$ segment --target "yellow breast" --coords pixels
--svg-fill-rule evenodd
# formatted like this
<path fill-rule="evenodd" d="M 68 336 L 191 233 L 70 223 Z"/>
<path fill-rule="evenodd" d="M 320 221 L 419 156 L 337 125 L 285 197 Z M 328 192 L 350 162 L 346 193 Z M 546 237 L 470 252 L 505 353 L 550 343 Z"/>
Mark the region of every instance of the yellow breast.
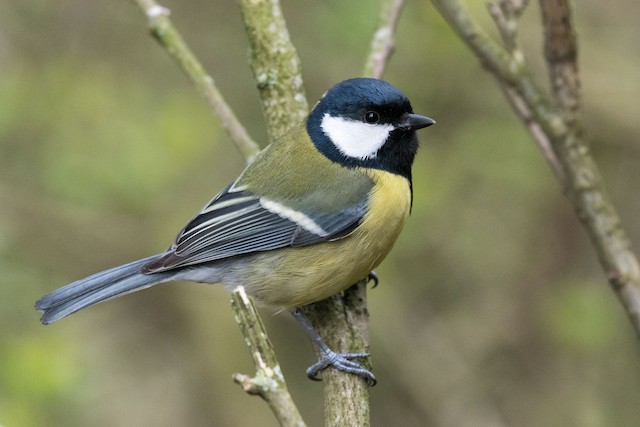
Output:
<path fill-rule="evenodd" d="M 369 203 L 369 210 L 361 225 L 356 231 L 363 234 L 363 239 L 367 241 L 371 238 L 379 238 L 380 242 L 374 245 L 385 249 L 383 257 L 387 255 L 399 234 L 410 211 L 411 203 L 411 190 L 408 180 L 401 176 L 380 170 L 370 169 L 365 172 L 374 180 L 375 184 Z"/>
<path fill-rule="evenodd" d="M 263 253 L 258 262 L 253 263 L 256 267 L 246 285 L 249 293 L 257 299 L 271 305 L 288 308 L 305 305 L 328 297 L 344 290 L 351 285 L 362 279 L 386 257 L 396 240 L 410 211 L 411 199 L 411 192 L 408 180 L 403 177 L 380 170 L 368 170 L 363 171 L 374 180 L 375 185 L 370 197 L 368 211 L 359 227 L 348 236 L 339 240 L 298 248 L 291 248 Z"/>

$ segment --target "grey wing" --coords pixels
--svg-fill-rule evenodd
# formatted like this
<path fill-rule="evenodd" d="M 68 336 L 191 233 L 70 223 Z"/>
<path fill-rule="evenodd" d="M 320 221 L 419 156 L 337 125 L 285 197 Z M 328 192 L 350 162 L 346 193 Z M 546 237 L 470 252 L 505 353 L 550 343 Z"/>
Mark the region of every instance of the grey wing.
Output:
<path fill-rule="evenodd" d="M 152 273 L 226 258 L 239 255 L 296 246 L 304 246 L 344 237 L 357 228 L 367 210 L 368 196 L 364 198 L 350 207 L 336 212 L 324 213 L 304 212 L 290 208 L 278 202 L 257 197 L 244 189 L 230 185 L 201 210 L 185 227 L 178 235 L 175 242 L 165 256 L 146 265 L 141 269 L 145 273 Z"/>

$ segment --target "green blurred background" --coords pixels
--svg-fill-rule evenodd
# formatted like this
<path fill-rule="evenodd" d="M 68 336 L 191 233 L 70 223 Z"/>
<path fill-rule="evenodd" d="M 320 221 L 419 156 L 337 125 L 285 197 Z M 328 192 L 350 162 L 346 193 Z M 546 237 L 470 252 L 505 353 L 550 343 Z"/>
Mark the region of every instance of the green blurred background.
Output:
<path fill-rule="evenodd" d="M 222 287 L 187 284 L 165 285 L 94 307 L 48 327 L 41 326 L 32 303 L 44 293 L 93 272 L 164 250 L 188 218 L 241 171 L 244 162 L 181 72 L 147 34 L 145 19 L 131 1 L 0 0 L 0 426 L 276 426 L 263 401 L 247 396 L 230 380 L 233 372 L 254 372 Z M 415 166 L 413 214 L 393 253 L 378 270 L 381 285 L 369 293 L 372 360 L 380 383 L 371 392 L 373 426 L 634 426 L 640 418 L 640 347 L 597 262 L 592 249 L 550 170 L 488 76 L 427 1 L 411 1 L 400 22 L 397 50 L 385 77 L 409 95 L 415 111 L 435 118 L 439 124 L 421 133 L 422 147 Z M 640 94 L 640 2 L 575 1 L 587 129 L 595 156 L 633 242 L 640 248 L 640 179 L 637 104 Z M 282 5 L 301 59 L 311 104 L 333 83 L 360 74 L 378 14 L 376 2 L 289 0 Z M 232 1 L 166 1 L 174 20 L 256 140 L 265 141 L 264 125 L 247 61 L 247 44 L 237 6 Z M 322 386 L 305 379 L 304 370 L 315 358 L 301 330 L 288 316 L 263 313 L 293 395 L 310 426 L 322 424 Z M 533 1 L 522 20 L 521 39 L 540 78 L 544 79 L 538 6 Z M 493 32 L 483 2 L 473 2 L 473 14 Z"/>

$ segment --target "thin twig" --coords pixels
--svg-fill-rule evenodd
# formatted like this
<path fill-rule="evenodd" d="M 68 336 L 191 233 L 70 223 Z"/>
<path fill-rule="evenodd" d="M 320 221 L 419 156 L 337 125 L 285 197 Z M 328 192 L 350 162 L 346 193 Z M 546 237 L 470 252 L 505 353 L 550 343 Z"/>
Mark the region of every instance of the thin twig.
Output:
<path fill-rule="evenodd" d="M 511 87 L 501 84 L 500 86 L 513 109 L 521 120 L 551 168 L 556 177 L 561 184 L 564 190 L 566 190 L 566 184 L 567 180 L 562 167 L 552 147 L 551 142 L 540 125 L 535 119 L 529 107 L 519 94 Z"/>
<path fill-rule="evenodd" d="M 536 121 L 533 113 L 527 104 L 515 89 L 505 80 L 499 79 L 498 83 L 508 101 L 538 146 L 562 186 L 566 189 L 566 178 L 549 139 L 538 122 Z M 517 20 L 527 6 L 527 1 L 514 2 L 513 0 L 502 0 L 498 3 L 488 3 L 487 7 L 499 31 L 505 48 L 520 67 L 527 67 L 526 59 L 518 43 L 518 29 Z"/>
<path fill-rule="evenodd" d="M 530 0 L 500 0 L 500 7 L 507 13 L 512 15 L 516 18 L 520 17 L 526 8 Z"/>
<path fill-rule="evenodd" d="M 395 47 L 395 36 L 399 19 L 402 11 L 406 3 L 406 0 L 384 0 L 381 6 L 381 10 L 378 28 L 374 34 L 373 38 L 370 45 L 370 52 L 367 59 L 363 75 L 367 77 L 382 78 L 386 65 L 394 51 Z"/>
<path fill-rule="evenodd" d="M 231 305 L 256 367 L 256 374 L 253 378 L 242 374 L 234 374 L 233 380 L 242 386 L 245 392 L 251 395 L 258 395 L 266 401 L 281 426 L 304 427 L 305 424 L 298 410 L 289 393 L 272 345 L 268 337 L 263 324 L 253 304 L 245 292 L 244 287 L 240 286 L 231 293 Z"/>
<path fill-rule="evenodd" d="M 562 174 L 555 174 L 566 179 L 567 194 L 581 222 L 589 235 L 605 274 L 625 309 L 637 335 L 640 339 L 640 263 L 631 249 L 627 233 L 622 227 L 619 217 L 604 187 L 599 170 L 591 157 L 583 135 L 580 114 L 579 79 L 576 57 L 576 43 L 568 0 L 540 0 L 545 26 L 546 54 L 554 96 L 549 96 L 534 79 L 525 62 L 520 60 L 485 35 L 457 0 L 431 0 L 440 12 L 475 54 L 487 70 L 491 72 L 501 85 L 519 117 L 526 123 L 536 122 L 539 127 L 534 132 L 544 132 L 546 141 L 533 137 L 544 152 L 550 145 L 562 169 Z M 524 3 L 513 1 L 520 14 Z"/>
<path fill-rule="evenodd" d="M 566 178 L 556 154 L 550 147 L 549 127 L 553 127 L 555 132 L 559 133 L 564 132 L 564 124 L 558 115 L 546 101 L 547 97 L 533 79 L 527 68 L 526 60 L 515 39 L 517 33 L 516 29 L 507 32 L 502 36 L 510 39 L 504 42 L 513 47 L 516 56 L 490 39 L 474 21 L 469 17 L 456 0 L 432 0 L 452 27 L 476 55 L 484 67 L 493 74 L 514 110 L 532 136 L 556 176 L 560 181 L 563 188 L 567 188 Z M 499 8 L 502 15 L 504 9 Z M 503 18 L 493 18 L 499 21 Z"/>
<path fill-rule="evenodd" d="M 509 10 L 504 8 L 505 2 L 498 3 L 500 4 L 492 3 L 488 3 L 487 6 L 490 14 L 494 20 L 499 31 L 505 47 L 508 51 L 513 52 L 517 47 L 517 23 L 514 16 L 509 13 Z"/>
<path fill-rule="evenodd" d="M 570 15 L 570 8 L 567 0 L 540 0 L 540 4 L 544 23 L 545 56 L 553 95 L 558 105 L 571 121 L 579 120 L 580 114 L 580 78 L 577 60 L 577 39 Z"/>
<path fill-rule="evenodd" d="M 244 127 L 237 118 L 216 86 L 213 78 L 208 74 L 187 45 L 169 18 L 170 10 L 160 5 L 153 0 L 134 0 L 148 19 L 148 25 L 153 36 L 165 49 L 192 82 L 200 94 L 204 97 L 235 145 L 248 162 L 252 161 L 260 149 L 258 145 L 248 134 Z"/>

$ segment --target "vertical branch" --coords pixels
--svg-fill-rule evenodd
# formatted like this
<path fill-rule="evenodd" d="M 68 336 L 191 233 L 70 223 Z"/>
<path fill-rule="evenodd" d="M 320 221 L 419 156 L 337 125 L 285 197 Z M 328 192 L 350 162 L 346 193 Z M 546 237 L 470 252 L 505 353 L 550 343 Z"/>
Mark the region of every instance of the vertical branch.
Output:
<path fill-rule="evenodd" d="M 640 339 L 640 265 L 613 204 L 604 188 L 599 170 L 589 153 L 589 149 L 584 140 L 580 96 L 580 80 L 577 62 L 577 40 L 572 20 L 570 6 L 567 0 L 540 0 L 543 22 L 545 30 L 545 55 L 553 97 L 566 125 L 566 133 L 556 140 L 555 147 L 571 181 L 571 198 L 578 217 L 587 230 L 609 281 L 626 310 L 637 335 Z"/>
<path fill-rule="evenodd" d="M 317 303 L 301 308 L 305 315 L 323 336 L 327 345 L 335 351 L 341 353 L 359 353 L 368 351 L 368 315 L 366 299 L 366 282 L 362 281 L 351 287 L 342 294 L 333 296 Z M 326 427 L 359 426 L 369 426 L 369 403 L 368 386 L 365 380 L 361 377 L 349 374 L 331 368 L 323 371 L 322 376 L 324 387 L 324 411 Z M 367 359 L 364 363 L 366 368 L 371 369 Z"/>
<path fill-rule="evenodd" d="M 286 131 L 306 118 L 308 107 L 301 74 L 301 62 L 291 41 L 289 35 L 279 2 L 275 0 L 238 0 L 250 45 L 250 64 L 262 102 L 263 111 L 267 124 L 267 130 L 271 142 Z"/>
<path fill-rule="evenodd" d="M 251 49 L 251 66 L 261 96 L 269 134 L 272 140 L 306 117 L 308 107 L 302 86 L 302 78 L 300 74 L 300 61 L 290 40 L 278 0 L 238 0 L 243 15 Z M 361 282 L 348 289 L 343 295 L 338 295 L 303 308 L 305 314 L 332 348 L 340 352 L 366 352 L 368 342 L 367 329 L 368 313 L 366 309 L 366 283 Z M 369 426 L 369 409 L 367 385 L 363 379 L 330 368 L 323 373 L 325 400 L 325 425 L 330 426 L 356 425 Z M 395 29 L 405 0 L 385 0 L 380 27 L 374 39 L 365 74 L 380 77 L 393 50 Z"/>
<path fill-rule="evenodd" d="M 577 61 L 577 40 L 571 16 L 568 0 L 540 0 L 544 29 L 544 49 L 553 96 L 558 104 L 570 117 L 566 117 L 572 121 L 578 119 L 580 112 L 580 79 Z"/>
<path fill-rule="evenodd" d="M 367 309 L 366 292 L 367 280 L 363 280 L 349 288 L 341 295 L 337 295 L 302 309 L 304 313 L 322 334 L 329 347 L 340 353 L 352 353 L 369 352 L 368 322 L 369 314 Z M 325 408 L 325 427 L 339 427 L 347 425 L 366 427 L 370 425 L 370 416 L 368 386 L 364 379 L 351 375 L 346 375 L 333 369 L 329 369 L 323 372 Z M 366 61 L 363 74 L 370 77 L 381 78 L 395 47 L 395 35 L 400 15 L 406 0 L 383 0 L 378 27 L 374 34 Z M 371 369 L 370 360 L 365 360 L 365 368 Z"/>
<path fill-rule="evenodd" d="M 306 118 L 308 107 L 303 88 L 300 61 L 290 39 L 278 0 L 238 0 L 245 23 L 251 49 L 250 62 L 261 97 L 269 135 L 272 140 Z M 360 329 L 354 329 L 354 317 L 366 312 L 366 300 L 348 297 L 364 290 L 364 285 L 357 285 L 344 292 L 346 297 L 336 296 L 303 308 L 306 315 L 326 342 L 337 351 L 342 351 L 346 346 L 350 351 L 363 352 L 365 347 L 363 335 Z M 349 425 L 369 426 L 369 406 L 367 389 L 364 380 L 356 376 L 329 368 L 323 372 L 325 420 L 325 426 L 343 426 L 347 419 Z M 360 316 L 358 326 L 366 331 L 366 317 Z"/>
<path fill-rule="evenodd" d="M 322 334 L 329 347 L 340 353 L 355 353 L 368 352 L 368 315 L 366 293 L 367 280 L 364 280 L 352 286 L 341 295 L 337 295 L 302 309 L 304 313 Z M 325 426 L 340 427 L 346 425 L 369 426 L 370 420 L 368 386 L 363 379 L 352 375 L 346 375 L 333 369 L 329 369 L 323 372 L 325 408 Z M 405 4 L 405 0 L 386 0 L 382 3 L 378 29 L 374 34 L 366 61 L 363 74 L 370 77 L 381 78 L 395 47 L 395 33 L 401 12 Z M 371 369 L 370 360 L 365 360 L 365 368 Z M 350 398 L 345 400 L 344 396 L 347 390 Z"/>

